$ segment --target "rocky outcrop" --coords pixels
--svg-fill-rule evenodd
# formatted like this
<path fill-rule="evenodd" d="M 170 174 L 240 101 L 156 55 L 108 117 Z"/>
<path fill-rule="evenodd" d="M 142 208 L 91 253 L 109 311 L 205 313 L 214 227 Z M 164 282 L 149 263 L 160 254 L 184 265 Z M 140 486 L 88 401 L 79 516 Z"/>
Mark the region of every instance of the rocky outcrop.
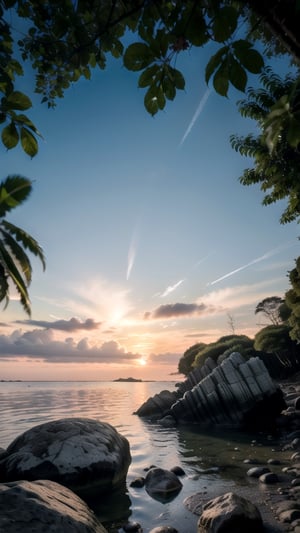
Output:
<path fill-rule="evenodd" d="M 261 515 L 257 507 L 248 500 L 234 493 L 230 492 L 209 501 L 204 504 L 200 518 L 198 522 L 198 533 L 251 533 L 254 531 L 258 533 L 264 531 Z"/>
<path fill-rule="evenodd" d="M 253 425 L 258 426 L 275 419 L 285 406 L 281 389 L 271 378 L 264 364 L 258 357 L 250 358 L 247 362 L 239 353 L 234 352 L 218 366 L 213 369 L 210 374 L 203 379 L 192 389 L 184 394 L 182 398 L 173 404 L 169 413 L 178 421 L 196 421 L 203 424 L 209 424 L 240 427 L 246 425 Z"/>
<path fill-rule="evenodd" d="M 102 492 L 109 490 L 125 482 L 127 473 L 131 460 L 129 445 L 127 439 L 118 433 L 116 429 L 109 424 L 90 419 L 78 418 L 69 418 L 46 423 L 34 427 L 16 438 L 8 447 L 6 453 L 0 457 L 0 481 L 5 482 L 23 479 L 27 480 L 48 479 L 62 484 L 81 495 L 95 491 Z"/>
<path fill-rule="evenodd" d="M 218 365 L 211 359 L 206 360 L 204 367 L 194 370 L 182 384 L 177 384 L 177 392 L 172 394 L 165 391 L 150 398 L 142 405 L 136 413 L 140 416 L 160 419 L 161 423 L 169 426 L 175 423 L 196 422 L 203 425 L 216 425 L 239 428 L 244 426 L 254 428 L 270 426 L 286 406 L 283 398 L 283 394 L 279 386 L 271 377 L 261 359 L 257 357 L 246 360 L 239 353 L 234 352 Z"/>
<path fill-rule="evenodd" d="M 41 480 L 33 482 L 23 480 L 7 483 L 0 484 L 0 531 L 4 533 L 42 533 L 46 532 L 65 533 L 107 533 L 106 529 L 103 527 L 94 514 L 83 501 L 70 490 L 54 482 L 46 480 Z"/>

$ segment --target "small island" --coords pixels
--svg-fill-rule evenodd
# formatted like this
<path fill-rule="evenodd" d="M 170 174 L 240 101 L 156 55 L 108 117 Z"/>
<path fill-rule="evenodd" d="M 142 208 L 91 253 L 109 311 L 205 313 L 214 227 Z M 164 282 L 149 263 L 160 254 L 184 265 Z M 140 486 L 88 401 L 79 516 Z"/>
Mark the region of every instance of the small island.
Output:
<path fill-rule="evenodd" d="M 129 378 L 119 378 L 112 381 L 117 382 L 142 382 L 143 380 L 141 379 L 137 379 L 132 377 L 127 377 Z"/>

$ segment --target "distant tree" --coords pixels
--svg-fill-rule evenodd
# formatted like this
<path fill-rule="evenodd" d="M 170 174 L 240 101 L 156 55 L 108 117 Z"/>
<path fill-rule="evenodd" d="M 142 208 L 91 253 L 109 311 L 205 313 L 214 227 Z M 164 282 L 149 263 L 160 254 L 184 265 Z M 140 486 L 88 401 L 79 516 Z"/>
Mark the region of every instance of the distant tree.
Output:
<path fill-rule="evenodd" d="M 290 106 L 287 95 L 289 93 L 293 94 L 293 104 L 300 114 L 300 93 L 299 72 L 287 75 L 283 80 L 268 67 L 260 77 L 263 87 L 262 89 L 249 88 L 247 92 L 247 99 L 239 101 L 239 110 L 242 116 L 248 117 L 256 121 L 260 133 L 256 135 L 250 134 L 244 137 L 235 135 L 230 137 L 232 147 L 242 155 L 253 159 L 254 167 L 245 170 L 239 181 L 244 185 L 258 184 L 265 195 L 263 199 L 263 205 L 268 205 L 283 199 L 287 199 L 287 206 L 281 215 L 280 222 L 284 224 L 296 220 L 300 220 L 300 193 L 299 186 L 300 164 L 300 153 L 297 142 L 292 142 L 293 130 L 299 131 L 300 136 L 300 123 L 290 122 L 289 110 Z M 274 133 L 276 129 L 276 143 L 274 139 Z M 270 120 L 271 114 L 273 123 L 272 128 Z"/>
<path fill-rule="evenodd" d="M 228 325 L 232 334 L 235 334 L 235 328 L 234 317 L 229 313 L 227 313 L 228 323 Z"/>
<path fill-rule="evenodd" d="M 285 300 L 286 304 L 290 310 L 290 315 L 288 319 L 288 323 L 290 327 L 290 338 L 300 343 L 300 257 L 298 257 L 296 261 L 296 267 L 289 272 L 289 278 L 292 288 L 286 292 L 285 296 Z"/>
<path fill-rule="evenodd" d="M 282 321 L 282 316 L 283 308 L 281 307 L 285 301 L 281 297 L 275 296 L 271 296 L 273 297 L 268 297 L 259 302 L 255 309 L 255 314 L 262 313 L 270 320 L 271 324 L 275 325 L 279 325 Z"/>
<path fill-rule="evenodd" d="M 178 365 L 178 372 L 185 375 L 186 376 L 192 371 L 195 358 L 198 352 L 206 346 L 206 344 L 202 343 L 197 343 L 185 351 L 183 355 L 180 359 Z"/>
<path fill-rule="evenodd" d="M 31 282 L 32 270 L 31 263 L 25 250 L 27 249 L 40 260 L 45 270 L 45 260 L 43 252 L 41 248 L 35 239 L 22 229 L 7 221 L 4 217 L 7 213 L 24 202 L 30 194 L 32 189 L 32 184 L 28 179 L 17 175 L 8 177 L 0 183 L 0 301 L 5 300 L 5 308 L 8 304 L 10 299 L 10 282 L 14 285 L 19 295 L 20 301 L 26 313 L 30 316 L 31 312 L 31 308 L 30 301 L 27 289 Z"/>

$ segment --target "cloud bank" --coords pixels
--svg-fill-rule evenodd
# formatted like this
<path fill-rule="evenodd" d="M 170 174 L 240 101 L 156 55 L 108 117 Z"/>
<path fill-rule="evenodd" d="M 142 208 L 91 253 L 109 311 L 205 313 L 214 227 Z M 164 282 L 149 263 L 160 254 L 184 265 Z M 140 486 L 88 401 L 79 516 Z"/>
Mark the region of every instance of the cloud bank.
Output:
<path fill-rule="evenodd" d="M 185 303 L 177 303 L 173 304 L 168 304 L 162 305 L 157 308 L 151 312 L 146 312 L 144 315 L 144 319 L 167 319 L 177 317 L 177 318 L 184 317 L 188 317 L 194 315 L 202 315 L 208 313 L 214 312 L 216 309 L 213 308 L 213 306 L 207 306 L 201 302 L 200 304 L 194 303 L 187 304 Z"/>

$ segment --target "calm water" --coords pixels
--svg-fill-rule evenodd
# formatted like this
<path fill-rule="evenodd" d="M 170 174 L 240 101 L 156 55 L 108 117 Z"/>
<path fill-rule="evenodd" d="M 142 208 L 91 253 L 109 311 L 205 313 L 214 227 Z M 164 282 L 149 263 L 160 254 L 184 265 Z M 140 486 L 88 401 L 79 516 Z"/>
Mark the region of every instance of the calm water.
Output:
<path fill-rule="evenodd" d="M 177 528 L 180 533 L 190 533 L 196 530 L 197 517 L 193 515 L 183 507 L 182 502 L 188 496 L 197 492 L 202 492 L 204 497 L 246 485 L 251 482 L 245 475 L 249 466 L 242 463 L 245 458 L 254 458 L 265 461 L 273 456 L 278 444 L 270 435 L 248 435 L 231 432 L 224 433 L 216 432 L 204 433 L 197 425 L 178 428 L 163 428 L 156 424 L 150 424 L 132 414 L 146 399 L 164 389 L 174 390 L 176 384 L 159 382 L 147 383 L 95 382 L 21 382 L 19 383 L 0 383 L 0 409 L 1 415 L 0 438 L 0 447 L 5 448 L 16 436 L 35 425 L 64 417 L 86 417 L 108 422 L 127 438 L 130 444 L 132 460 L 127 479 L 127 489 L 106 501 L 102 496 L 100 500 L 89 503 L 93 508 L 110 533 L 116 533 L 125 520 L 136 521 L 142 524 L 144 533 L 159 525 L 170 525 Z M 145 475 L 144 469 L 154 464 L 166 469 L 179 465 L 185 470 L 186 476 L 181 479 L 184 487 L 174 500 L 167 502 L 156 501 L 149 496 L 144 489 L 130 488 L 130 482 L 136 478 Z M 286 457 L 279 455 L 283 462 Z"/>

